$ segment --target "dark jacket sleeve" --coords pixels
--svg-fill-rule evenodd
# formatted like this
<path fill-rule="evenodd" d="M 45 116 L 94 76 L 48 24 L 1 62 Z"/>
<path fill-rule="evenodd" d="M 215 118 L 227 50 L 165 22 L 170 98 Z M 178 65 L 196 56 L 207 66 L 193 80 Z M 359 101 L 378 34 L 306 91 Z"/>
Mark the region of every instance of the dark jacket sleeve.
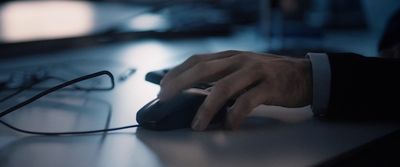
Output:
<path fill-rule="evenodd" d="M 331 89 L 327 117 L 331 118 L 382 119 L 389 119 L 400 120 L 400 59 L 389 59 L 370 57 L 364 57 L 356 54 L 347 53 L 343 54 L 328 54 L 331 67 Z"/>
<path fill-rule="evenodd" d="M 395 45 L 400 43 L 400 9 L 395 12 L 395 13 L 389 20 L 387 24 L 384 32 L 379 42 L 378 49 L 380 52 L 387 49 L 393 48 Z"/>

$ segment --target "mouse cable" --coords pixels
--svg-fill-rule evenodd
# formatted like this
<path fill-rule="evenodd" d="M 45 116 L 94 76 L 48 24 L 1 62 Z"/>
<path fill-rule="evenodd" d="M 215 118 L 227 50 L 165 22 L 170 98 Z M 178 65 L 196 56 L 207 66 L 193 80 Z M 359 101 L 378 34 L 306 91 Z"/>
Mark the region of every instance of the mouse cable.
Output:
<path fill-rule="evenodd" d="M 111 72 L 107 71 L 101 71 L 94 73 L 73 79 L 60 84 L 48 89 L 43 91 L 28 99 L 18 104 L 7 109 L 0 113 L 0 118 L 4 117 L 4 116 L 13 112 L 49 94 L 56 91 L 82 81 L 90 79 L 104 75 L 108 76 L 111 80 L 111 86 L 109 90 L 113 89 L 115 86 L 114 77 Z M 81 131 L 63 132 L 38 132 L 20 129 L 9 124 L 2 120 L 0 120 L 0 123 L 6 126 L 7 127 L 19 132 L 30 134 L 43 135 L 65 135 L 84 134 L 106 132 L 119 130 L 137 127 L 140 125 L 132 125 L 113 128 L 102 129 L 98 130 Z"/>
<path fill-rule="evenodd" d="M 36 85 L 49 80 L 54 80 L 62 82 L 65 82 L 69 80 L 54 76 L 49 76 L 37 81 L 35 81 L 26 86 L 22 87 L 12 88 L 7 88 L 7 87 L 0 90 L 14 90 L 16 91 L 4 97 L 0 98 L 0 103 L 4 102 L 25 91 L 42 91 L 50 88 L 33 87 Z M 64 88 L 61 90 L 59 91 L 84 91 L 88 92 L 93 91 L 108 91 L 112 89 L 111 87 L 109 88 L 89 88 L 81 87 L 77 85 L 70 85 L 73 87 L 69 89 L 68 88 Z"/>
<path fill-rule="evenodd" d="M 22 133 L 38 135 L 55 135 L 53 136 L 62 135 L 71 135 L 88 134 L 104 132 L 108 132 L 115 131 L 132 128 L 139 127 L 139 125 L 131 125 L 119 127 L 114 128 L 100 129 L 96 130 L 78 131 L 60 132 L 41 132 L 25 130 L 18 128 L 9 124 L 2 120 L 0 120 L 0 123 L 4 125 L 9 128 Z"/>

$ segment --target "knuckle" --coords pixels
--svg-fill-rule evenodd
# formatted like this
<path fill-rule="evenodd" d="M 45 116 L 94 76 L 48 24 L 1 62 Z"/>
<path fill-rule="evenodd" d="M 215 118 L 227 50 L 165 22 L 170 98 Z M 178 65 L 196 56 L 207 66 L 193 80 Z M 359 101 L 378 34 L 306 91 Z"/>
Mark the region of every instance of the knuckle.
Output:
<path fill-rule="evenodd" d="M 207 69 L 208 64 L 204 62 L 201 62 L 197 64 L 193 67 L 195 72 L 196 73 L 200 73 L 205 70 Z"/>
<path fill-rule="evenodd" d="M 226 50 L 228 51 L 224 51 L 223 53 L 230 54 L 238 54 L 241 52 L 237 50 Z"/>
<path fill-rule="evenodd" d="M 232 56 L 232 60 L 236 63 L 242 63 L 248 60 L 248 56 L 245 54 L 239 54 Z"/>
<path fill-rule="evenodd" d="M 192 56 L 188 58 L 187 63 L 198 63 L 199 62 L 204 58 L 200 55 L 195 55 L 197 54 L 193 55 Z"/>
<path fill-rule="evenodd" d="M 263 69 L 264 67 L 264 63 L 257 61 L 252 63 L 252 68 L 256 70 L 257 69 Z"/>
<path fill-rule="evenodd" d="M 268 70 L 268 65 L 263 62 L 255 61 L 256 62 L 252 62 L 249 66 L 249 67 L 252 72 L 252 74 L 260 76 L 264 76 L 267 75 L 270 70 L 269 68 Z"/>

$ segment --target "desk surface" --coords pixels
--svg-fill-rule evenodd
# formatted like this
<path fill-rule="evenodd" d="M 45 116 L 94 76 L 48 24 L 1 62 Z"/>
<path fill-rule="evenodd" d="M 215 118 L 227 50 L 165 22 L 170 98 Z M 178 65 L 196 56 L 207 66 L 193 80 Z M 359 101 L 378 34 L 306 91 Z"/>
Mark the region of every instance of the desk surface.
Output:
<path fill-rule="evenodd" d="M 324 162 L 398 129 L 398 125 L 369 122 L 328 122 L 313 117 L 309 107 L 291 109 L 271 106 L 260 106 L 248 118 L 239 130 L 233 131 L 214 130 L 203 132 L 193 132 L 188 129 L 160 132 L 149 131 L 141 128 L 126 130 L 105 134 L 97 134 L 73 136 L 36 136 L 17 133 L 0 125 L 0 166 L 9 167 L 25 166 L 38 167 L 66 167 L 117 166 L 121 167 L 136 166 L 171 166 L 175 167 L 188 166 L 313 166 Z M 66 66 L 71 67 L 85 73 L 89 73 L 106 69 L 111 71 L 117 76 L 128 68 L 137 68 L 136 73 L 126 81 L 117 83 L 114 91 L 104 92 L 74 93 L 65 92 L 48 97 L 67 102 L 81 98 L 97 98 L 110 104 L 111 117 L 109 127 L 123 126 L 136 123 L 135 115 L 139 108 L 155 97 L 158 91 L 158 86 L 144 81 L 144 75 L 149 71 L 172 66 L 182 61 L 193 53 L 234 48 L 250 50 L 258 50 L 262 44 L 254 45 L 256 36 L 245 35 L 244 38 L 249 38 L 248 43 L 236 43 L 231 39 L 162 41 L 148 40 L 83 49 L 48 55 L 39 55 L 28 58 L 18 58 L 0 63 L 1 74 L 16 70 L 27 69 L 36 66 L 49 66 L 57 72 L 57 68 Z M 88 111 L 91 118 L 74 118 L 86 121 L 103 122 L 100 112 L 92 113 Z M 26 111 L 38 106 L 34 104 L 26 108 Z M 44 121 L 58 115 L 49 115 Z M 22 120 L 29 124 L 29 118 Z M 3 110 L 7 103 L 0 106 Z M 239 36 L 231 38 L 243 38 Z"/>

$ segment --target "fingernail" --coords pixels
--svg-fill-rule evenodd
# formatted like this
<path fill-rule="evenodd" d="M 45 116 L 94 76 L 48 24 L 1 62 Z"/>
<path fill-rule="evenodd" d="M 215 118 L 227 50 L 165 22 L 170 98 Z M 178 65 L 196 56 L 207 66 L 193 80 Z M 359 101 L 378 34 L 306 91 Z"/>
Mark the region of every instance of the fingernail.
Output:
<path fill-rule="evenodd" d="M 192 124 L 192 129 L 198 131 L 199 131 L 203 130 L 202 123 L 200 119 L 195 119 Z"/>
<path fill-rule="evenodd" d="M 239 126 L 237 124 L 235 119 L 234 119 L 235 117 L 232 111 L 233 111 L 234 107 L 232 106 L 228 108 L 227 111 L 227 117 L 226 124 L 227 128 L 231 129 L 232 130 L 238 129 Z"/>
<path fill-rule="evenodd" d="M 164 79 L 161 79 L 160 84 L 160 86 L 163 86 L 165 83 Z"/>
<path fill-rule="evenodd" d="M 227 113 L 226 112 L 227 115 L 227 120 L 231 122 L 232 121 L 233 111 L 233 106 L 229 106 L 231 107 L 227 107 L 227 111 L 226 109 Z"/>
<path fill-rule="evenodd" d="M 157 98 L 161 100 L 164 98 L 164 94 L 162 90 L 161 89 L 157 95 Z"/>
<path fill-rule="evenodd" d="M 161 89 L 158 94 L 157 97 L 162 101 L 168 99 L 168 94 L 166 90 L 165 89 Z"/>

